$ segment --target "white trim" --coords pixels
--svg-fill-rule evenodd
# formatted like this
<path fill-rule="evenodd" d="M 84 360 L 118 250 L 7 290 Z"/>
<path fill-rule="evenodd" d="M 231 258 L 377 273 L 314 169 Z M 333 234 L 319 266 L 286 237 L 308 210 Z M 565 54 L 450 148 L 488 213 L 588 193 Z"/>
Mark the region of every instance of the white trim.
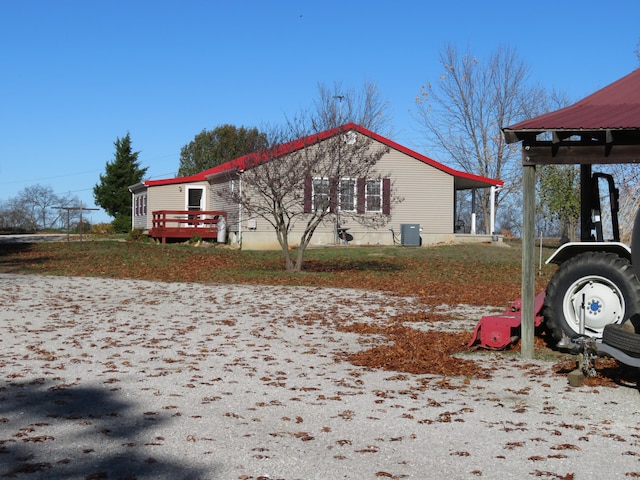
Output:
<path fill-rule="evenodd" d="M 383 188 L 384 190 L 384 183 L 381 178 L 377 179 L 365 179 L 365 193 L 364 191 L 365 199 L 365 213 L 379 213 L 383 211 L 384 193 Z M 379 208 L 375 210 L 369 208 L 369 204 L 368 199 L 369 195 L 368 190 L 369 192 L 369 182 L 377 182 L 379 186 L 379 195 L 378 193 L 379 201 Z"/>
<path fill-rule="evenodd" d="M 200 210 L 207 210 L 206 197 L 206 186 L 202 186 L 200 185 L 196 186 L 192 186 L 186 185 L 185 192 L 185 210 L 189 210 L 189 190 L 202 190 L 202 195 L 200 199 Z"/>
<path fill-rule="evenodd" d="M 492 235 L 495 233 L 495 201 L 496 187 L 491 185 L 490 190 L 490 227 L 489 232 L 486 232 L 487 234 Z"/>
<path fill-rule="evenodd" d="M 352 212 L 357 212 L 358 194 L 357 187 L 357 179 L 350 177 L 346 177 L 340 179 L 338 183 L 338 193 L 337 206 L 339 211 Z M 353 187 L 352 200 L 352 208 L 347 210 L 343 208 L 342 191 L 342 182 L 348 182 L 352 183 Z"/>

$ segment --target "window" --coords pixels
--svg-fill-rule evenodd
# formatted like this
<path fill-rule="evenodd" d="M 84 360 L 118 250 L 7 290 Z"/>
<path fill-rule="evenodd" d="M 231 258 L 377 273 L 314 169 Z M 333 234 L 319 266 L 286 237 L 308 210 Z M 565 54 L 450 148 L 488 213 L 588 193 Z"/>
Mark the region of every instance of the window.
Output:
<path fill-rule="evenodd" d="M 203 210 L 203 205 L 202 205 L 204 189 L 199 187 L 192 188 L 187 188 L 187 210 Z"/>
<path fill-rule="evenodd" d="M 329 203 L 329 179 L 325 178 L 313 178 L 313 210 L 322 210 L 326 208 Z"/>
<path fill-rule="evenodd" d="M 391 209 L 391 179 L 387 177 L 373 180 L 364 178 L 351 179 L 323 178 L 306 176 L 304 180 L 303 207 L 304 213 L 311 213 L 315 211 L 323 211 L 327 209 L 333 213 L 339 210 L 358 214 L 375 213 L 381 213 L 385 215 L 390 215 Z"/>
<path fill-rule="evenodd" d="M 354 211 L 356 204 L 356 181 L 352 179 L 341 179 L 339 185 L 339 204 L 340 210 L 345 211 Z"/>
<path fill-rule="evenodd" d="M 143 195 L 141 196 L 136 196 L 134 200 L 134 214 L 135 216 L 139 216 L 146 215 L 147 213 L 146 209 L 147 205 L 147 195 Z"/>
<path fill-rule="evenodd" d="M 382 183 L 380 179 L 375 180 L 366 180 L 365 207 L 367 212 L 380 212 L 382 209 Z"/>

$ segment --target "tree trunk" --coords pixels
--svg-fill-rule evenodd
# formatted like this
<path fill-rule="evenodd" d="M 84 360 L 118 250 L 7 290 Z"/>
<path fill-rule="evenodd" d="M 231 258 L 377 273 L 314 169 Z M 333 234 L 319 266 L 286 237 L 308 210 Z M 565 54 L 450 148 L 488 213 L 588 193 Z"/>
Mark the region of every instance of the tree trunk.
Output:
<path fill-rule="evenodd" d="M 286 240 L 286 236 L 281 242 L 281 246 L 282 246 L 285 265 L 286 272 L 293 273 L 296 271 L 296 265 L 293 261 L 291 257 L 291 252 L 289 249 L 288 243 Z"/>
<path fill-rule="evenodd" d="M 291 258 L 291 257 L 289 250 L 285 251 L 285 268 L 288 273 L 294 273 L 298 271 L 297 268 L 297 263 L 294 264 L 294 263 Z"/>
<path fill-rule="evenodd" d="M 298 272 L 302 271 L 302 265 L 304 254 L 307 245 L 301 244 L 298 249 L 297 255 L 296 257 L 295 272 Z"/>
<path fill-rule="evenodd" d="M 494 233 L 489 231 L 491 227 L 490 214 L 490 200 L 491 202 L 490 196 L 485 190 L 481 196 L 482 200 L 481 205 L 484 223 L 484 233 L 488 235 L 492 235 Z"/>
<path fill-rule="evenodd" d="M 284 262 L 286 272 L 292 273 L 296 271 L 295 268 L 296 266 L 292 260 L 290 251 L 288 243 L 288 236 L 285 228 L 277 228 L 276 231 L 277 237 L 283 252 Z"/>

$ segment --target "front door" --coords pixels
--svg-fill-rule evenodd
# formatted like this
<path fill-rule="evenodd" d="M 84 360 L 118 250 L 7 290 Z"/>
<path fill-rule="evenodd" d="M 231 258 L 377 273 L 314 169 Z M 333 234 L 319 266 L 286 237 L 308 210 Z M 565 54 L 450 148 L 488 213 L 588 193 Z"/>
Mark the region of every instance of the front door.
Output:
<path fill-rule="evenodd" d="M 200 211 L 204 210 L 204 187 L 188 187 L 186 196 L 187 210 L 191 212 L 192 211 Z M 197 214 L 189 214 L 189 219 L 197 219 Z M 194 225 L 191 222 L 190 225 Z"/>

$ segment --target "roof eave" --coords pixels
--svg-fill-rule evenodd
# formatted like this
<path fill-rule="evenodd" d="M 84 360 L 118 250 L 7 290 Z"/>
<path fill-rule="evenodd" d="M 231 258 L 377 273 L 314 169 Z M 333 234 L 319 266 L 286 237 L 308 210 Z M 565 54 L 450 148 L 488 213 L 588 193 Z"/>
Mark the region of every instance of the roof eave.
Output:
<path fill-rule="evenodd" d="M 127 187 L 129 192 L 133 193 L 141 191 L 146 189 L 147 187 L 145 183 L 144 182 L 140 182 L 133 185 L 131 185 Z"/>
<path fill-rule="evenodd" d="M 572 136 L 577 136 L 585 138 L 592 137 L 596 137 L 605 143 L 615 143 L 616 139 L 628 137 L 630 133 L 637 132 L 637 128 L 563 128 L 542 127 L 540 128 L 534 128 L 518 129 L 504 128 L 503 133 L 506 144 L 516 143 L 520 141 L 525 141 L 525 143 L 538 143 L 542 144 L 557 143 Z M 552 140 L 541 140 L 537 138 L 540 134 L 548 133 Z"/>

